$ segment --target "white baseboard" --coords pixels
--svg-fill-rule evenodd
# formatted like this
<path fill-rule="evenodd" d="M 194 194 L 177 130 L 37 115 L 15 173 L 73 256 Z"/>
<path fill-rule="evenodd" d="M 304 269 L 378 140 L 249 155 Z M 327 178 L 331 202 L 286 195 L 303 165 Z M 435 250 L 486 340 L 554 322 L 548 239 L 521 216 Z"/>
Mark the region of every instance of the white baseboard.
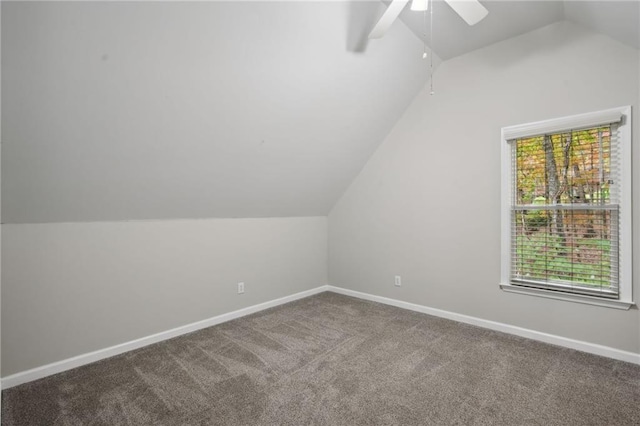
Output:
<path fill-rule="evenodd" d="M 605 346 L 550 334 L 502 323 L 433 308 L 389 298 L 328 285 L 327 290 L 333 292 L 362 299 L 381 303 L 444 318 L 481 327 L 551 344 L 632 363 L 640 365 L 640 354 L 621 350 Z"/>
<path fill-rule="evenodd" d="M 640 365 L 640 354 L 625 351 L 605 346 L 567 338 L 497 322 L 438 309 L 384 297 L 328 285 L 319 287 L 231 312 L 117 345 L 67 359 L 8 376 L 1 379 L 1 389 L 6 389 L 78 367 L 172 338 L 248 315 L 273 307 L 327 291 L 385 304 L 444 318 L 481 327 L 598 355 L 607 357 Z"/>
<path fill-rule="evenodd" d="M 88 364 L 146 346 L 205 328 L 258 312 L 276 306 L 327 291 L 328 286 L 324 285 L 316 288 L 255 305 L 169 330 L 92 352 L 80 355 L 36 368 L 22 372 L 16 373 L 1 379 L 1 388 L 6 389 Z"/>

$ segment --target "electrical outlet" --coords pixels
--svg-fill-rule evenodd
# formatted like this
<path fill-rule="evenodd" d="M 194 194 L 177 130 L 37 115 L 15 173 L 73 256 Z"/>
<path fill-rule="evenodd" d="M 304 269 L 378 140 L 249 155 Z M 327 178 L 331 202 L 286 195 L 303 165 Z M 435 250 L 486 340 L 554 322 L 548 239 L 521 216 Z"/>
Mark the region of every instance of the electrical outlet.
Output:
<path fill-rule="evenodd" d="M 245 291 L 245 286 L 244 282 L 240 282 L 239 284 L 238 282 L 238 294 L 243 294 Z"/>
<path fill-rule="evenodd" d="M 399 287 L 400 286 L 402 285 L 401 280 L 401 276 L 398 275 L 396 276 L 395 277 L 394 285 Z"/>

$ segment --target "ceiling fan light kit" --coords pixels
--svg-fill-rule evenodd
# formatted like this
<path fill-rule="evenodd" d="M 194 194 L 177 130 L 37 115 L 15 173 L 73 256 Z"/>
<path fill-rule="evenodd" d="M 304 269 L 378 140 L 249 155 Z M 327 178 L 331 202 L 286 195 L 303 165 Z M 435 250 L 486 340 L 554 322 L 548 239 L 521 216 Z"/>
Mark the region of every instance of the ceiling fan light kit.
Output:
<path fill-rule="evenodd" d="M 477 0 L 444 0 L 468 25 L 475 25 L 487 16 L 488 10 Z M 369 34 L 370 39 L 382 38 L 400 14 L 410 0 L 393 0 L 382 16 Z M 427 11 L 429 0 L 412 0 L 410 9 L 416 11 Z"/>
<path fill-rule="evenodd" d="M 426 11 L 428 8 L 428 0 L 412 0 L 412 2 L 410 8 L 413 11 Z"/>
<path fill-rule="evenodd" d="M 488 10 L 477 0 L 444 0 L 468 25 L 473 26 L 479 22 L 487 16 Z M 410 0 L 393 0 L 369 34 L 369 39 L 382 38 Z M 412 0 L 410 8 L 413 11 L 420 11 L 424 13 L 424 22 L 425 26 L 423 59 L 427 59 L 427 43 L 426 39 L 427 21 L 427 12 L 430 0 Z M 431 51 L 433 52 L 433 4 L 430 11 L 430 33 L 429 42 Z M 433 84 L 433 54 L 431 54 L 429 67 L 430 81 L 430 94 L 434 95 Z"/>

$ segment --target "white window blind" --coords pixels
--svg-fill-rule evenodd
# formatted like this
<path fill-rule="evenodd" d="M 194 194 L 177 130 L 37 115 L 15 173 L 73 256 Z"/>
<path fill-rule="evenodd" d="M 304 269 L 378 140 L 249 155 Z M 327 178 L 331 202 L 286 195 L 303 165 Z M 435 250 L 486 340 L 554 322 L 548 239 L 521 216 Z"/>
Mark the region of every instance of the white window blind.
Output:
<path fill-rule="evenodd" d="M 620 109 L 602 112 L 536 123 L 503 129 L 503 141 L 508 145 L 503 158 L 503 174 L 507 165 L 507 194 L 503 199 L 503 226 L 503 256 L 508 255 L 506 266 L 503 258 L 503 282 L 508 281 L 507 286 L 607 299 L 623 299 L 630 302 L 630 222 L 631 218 L 630 201 L 624 199 L 630 192 L 630 161 L 623 156 L 628 154 L 630 141 L 628 123 L 631 114 L 623 115 Z"/>

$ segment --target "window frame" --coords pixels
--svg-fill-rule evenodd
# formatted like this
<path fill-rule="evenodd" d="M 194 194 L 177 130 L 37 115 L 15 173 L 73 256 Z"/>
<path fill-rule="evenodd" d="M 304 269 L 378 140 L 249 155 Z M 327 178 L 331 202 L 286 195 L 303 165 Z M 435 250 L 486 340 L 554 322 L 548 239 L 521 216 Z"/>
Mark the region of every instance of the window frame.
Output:
<path fill-rule="evenodd" d="M 626 310 L 635 305 L 632 295 L 632 196 L 631 187 L 632 183 L 631 156 L 631 106 L 624 106 L 615 108 L 582 114 L 505 127 L 501 128 L 501 269 L 500 288 L 507 292 L 536 296 Z M 511 261 L 511 197 L 513 173 L 511 141 L 520 138 L 560 132 L 608 124 L 620 120 L 618 129 L 621 163 L 620 219 L 619 264 L 619 295 L 617 299 L 608 299 L 603 297 L 564 292 L 557 289 L 546 289 L 512 284 L 510 279 Z"/>

